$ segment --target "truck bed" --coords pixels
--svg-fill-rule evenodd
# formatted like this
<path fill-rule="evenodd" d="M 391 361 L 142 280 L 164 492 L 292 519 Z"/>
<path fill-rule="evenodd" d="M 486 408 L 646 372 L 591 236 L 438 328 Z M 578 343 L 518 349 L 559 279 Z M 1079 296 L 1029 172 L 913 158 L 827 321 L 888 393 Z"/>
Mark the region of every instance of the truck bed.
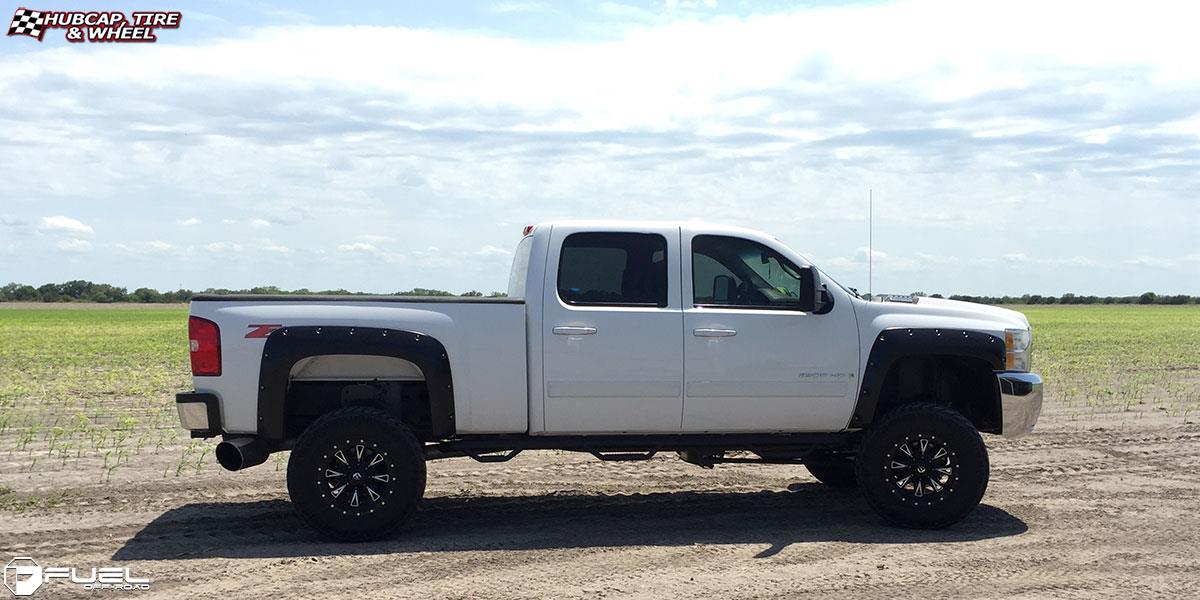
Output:
<path fill-rule="evenodd" d="M 460 433 L 522 433 L 528 431 L 529 403 L 527 385 L 525 306 L 521 299 L 466 297 L 266 295 L 244 294 L 231 295 L 203 294 L 192 298 L 191 315 L 211 321 L 219 325 L 224 368 L 220 376 L 194 378 L 196 391 L 211 393 L 223 399 L 221 419 L 227 433 L 255 433 L 259 425 L 255 394 L 260 388 L 260 371 L 267 334 L 277 328 L 312 326 L 369 328 L 418 333 L 435 339 L 445 347 L 454 381 L 453 399 L 456 430 Z M 366 380 L 411 378 L 407 375 L 371 373 L 379 364 L 378 358 L 361 360 L 353 368 L 345 369 L 347 359 L 339 358 L 334 365 L 300 365 L 292 377 L 307 380 L 326 377 L 334 367 L 348 371 L 336 379 L 360 378 Z"/>

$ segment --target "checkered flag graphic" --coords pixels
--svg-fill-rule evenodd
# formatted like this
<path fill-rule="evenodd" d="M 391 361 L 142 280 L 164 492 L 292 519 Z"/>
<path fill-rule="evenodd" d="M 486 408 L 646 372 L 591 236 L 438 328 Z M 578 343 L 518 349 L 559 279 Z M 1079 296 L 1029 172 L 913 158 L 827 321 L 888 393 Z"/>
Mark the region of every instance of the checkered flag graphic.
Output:
<path fill-rule="evenodd" d="M 45 13 L 18 7 L 15 12 L 12 22 L 8 31 L 8 36 L 17 35 L 26 35 L 37 38 L 40 42 L 44 34 Z"/>

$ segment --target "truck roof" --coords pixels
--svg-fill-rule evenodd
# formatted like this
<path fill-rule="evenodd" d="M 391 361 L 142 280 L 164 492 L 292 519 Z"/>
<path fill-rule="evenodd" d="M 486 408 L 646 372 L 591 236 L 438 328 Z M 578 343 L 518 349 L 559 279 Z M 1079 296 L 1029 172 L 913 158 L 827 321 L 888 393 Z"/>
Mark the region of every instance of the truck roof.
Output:
<path fill-rule="evenodd" d="M 675 221 L 659 220 L 554 220 L 537 223 L 534 227 L 535 232 L 538 228 L 563 226 L 614 231 L 634 231 L 642 229 L 663 228 L 685 228 L 715 233 L 738 234 L 776 239 L 774 236 L 761 231 L 743 227 L 712 223 L 700 220 Z"/>

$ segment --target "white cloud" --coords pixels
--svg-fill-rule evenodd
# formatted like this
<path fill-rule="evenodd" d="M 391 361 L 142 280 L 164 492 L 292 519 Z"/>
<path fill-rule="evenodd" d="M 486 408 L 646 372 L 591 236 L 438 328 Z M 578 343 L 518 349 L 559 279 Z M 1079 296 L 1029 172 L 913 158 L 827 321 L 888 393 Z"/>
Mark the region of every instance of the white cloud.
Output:
<path fill-rule="evenodd" d="M 132 244 L 120 242 L 107 246 L 123 254 L 134 255 L 161 254 L 171 253 L 177 249 L 172 243 L 161 240 L 151 240 Z"/>
<path fill-rule="evenodd" d="M 271 227 L 272 223 L 264 219 L 255 219 L 251 221 L 251 227 L 258 229 L 262 229 Z"/>
<path fill-rule="evenodd" d="M 73 234 L 92 234 L 94 231 L 92 227 L 76 219 L 61 215 L 42 217 L 37 229 L 47 232 Z"/>
<path fill-rule="evenodd" d="M 65 252 L 72 253 L 77 253 L 90 252 L 93 248 L 92 243 L 86 240 L 72 238 L 58 241 L 56 244 L 57 248 Z"/>
<path fill-rule="evenodd" d="M 722 118 L 747 101 L 758 105 L 750 114 L 762 118 L 794 107 L 763 91 L 805 94 L 833 85 L 843 88 L 860 83 L 879 84 L 945 102 L 995 90 L 1018 90 L 1063 76 L 1046 65 L 1074 68 L 1136 66 L 1148 68 L 1156 79 L 1175 80 L 1196 77 L 1200 65 L 1189 57 L 1200 54 L 1200 43 L 1190 30 L 1198 7 L 1174 5 L 1172 18 L 1164 18 L 1165 5 L 1149 3 L 1112 5 L 1100 10 L 1091 2 L 1010 2 L 1002 12 L 986 5 L 942 0 L 918 0 L 881 4 L 821 8 L 742 19 L 683 20 L 631 31 L 616 41 L 547 43 L 474 33 L 382 27 L 283 26 L 257 30 L 248 37 L 186 46 L 159 47 L 113 59 L 106 53 L 48 53 L 34 61 L 11 60 L 0 66 L 0 73 L 13 82 L 35 69 L 88 81 L 220 81 L 229 88 L 256 83 L 332 86 L 366 92 L 421 110 L 508 107 L 552 117 L 524 122 L 529 131 L 643 127 L 659 129 L 684 125 L 716 132 L 729 126 Z M 772 129 L 784 135 L 800 134 L 787 124 Z M 821 130 L 819 117 L 808 128 Z M 368 54 L 373 61 L 355 60 Z"/>
<path fill-rule="evenodd" d="M 512 251 L 508 249 L 495 246 L 488 244 L 490 245 L 485 245 L 475 252 L 474 254 L 478 256 L 493 257 L 509 257 L 512 255 Z"/>
<path fill-rule="evenodd" d="M 184 226 L 193 226 L 201 224 L 202 222 L 199 218 L 195 217 L 189 217 L 189 218 L 177 220 L 177 224 Z"/>
<path fill-rule="evenodd" d="M 362 242 L 354 242 L 356 243 L 338 245 L 337 249 L 339 252 L 358 253 L 377 253 L 380 251 L 373 244 Z"/>
<path fill-rule="evenodd" d="M 1138 267 L 1146 267 L 1162 269 L 1171 269 L 1187 265 L 1196 264 L 1200 264 L 1200 253 L 1174 257 L 1140 256 L 1121 261 L 1121 264 Z"/>
<path fill-rule="evenodd" d="M 241 252 L 243 248 L 241 244 L 230 242 L 214 242 L 203 245 L 203 248 L 211 253 L 234 253 Z"/>
<path fill-rule="evenodd" d="M 873 256 L 876 270 L 885 268 L 893 271 L 902 270 L 910 270 L 936 262 L 930 255 L 920 255 L 913 257 L 895 255 L 878 249 L 871 251 L 866 247 L 858 247 L 852 258 L 840 257 L 834 257 L 824 261 L 817 261 L 821 267 L 841 269 L 866 269 L 868 265 L 868 258 Z"/>

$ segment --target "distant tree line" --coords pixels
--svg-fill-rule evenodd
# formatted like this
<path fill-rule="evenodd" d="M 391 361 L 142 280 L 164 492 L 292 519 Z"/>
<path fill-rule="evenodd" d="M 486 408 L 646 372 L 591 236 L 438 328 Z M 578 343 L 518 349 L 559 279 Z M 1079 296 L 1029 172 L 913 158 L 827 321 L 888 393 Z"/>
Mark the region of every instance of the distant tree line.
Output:
<path fill-rule="evenodd" d="M 196 293 L 231 294 L 305 295 L 336 295 L 340 296 L 371 295 L 363 292 L 353 292 L 343 289 L 314 291 L 304 288 L 293 290 L 284 290 L 274 286 L 266 286 L 243 289 L 210 288 L 197 293 L 187 289 L 163 291 L 143 287 L 130 292 L 127 288 L 81 280 L 75 280 L 62 283 L 50 283 L 37 287 L 12 282 L 0 288 L 0 302 L 86 302 L 109 303 L 121 302 L 144 303 L 187 303 Z M 442 290 L 422 288 L 415 288 L 405 291 L 398 291 L 387 295 L 402 296 L 455 296 L 456 294 Z M 484 297 L 482 292 L 473 290 L 457 295 L 464 297 Z M 487 297 L 506 297 L 504 292 L 491 292 Z"/>
<path fill-rule="evenodd" d="M 1045 296 L 1034 294 L 1025 294 L 1021 296 L 989 296 L 949 295 L 948 299 L 984 304 L 1027 304 L 1031 305 L 1044 304 L 1082 305 L 1101 304 L 1179 305 L 1200 303 L 1200 297 L 1185 295 L 1169 295 L 1146 292 L 1136 296 L 1110 296 L 1078 295 L 1071 293 L 1066 293 L 1061 296 Z M 944 298 L 939 294 L 927 294 L 915 291 L 914 296 L 927 296 L 935 298 Z"/>

